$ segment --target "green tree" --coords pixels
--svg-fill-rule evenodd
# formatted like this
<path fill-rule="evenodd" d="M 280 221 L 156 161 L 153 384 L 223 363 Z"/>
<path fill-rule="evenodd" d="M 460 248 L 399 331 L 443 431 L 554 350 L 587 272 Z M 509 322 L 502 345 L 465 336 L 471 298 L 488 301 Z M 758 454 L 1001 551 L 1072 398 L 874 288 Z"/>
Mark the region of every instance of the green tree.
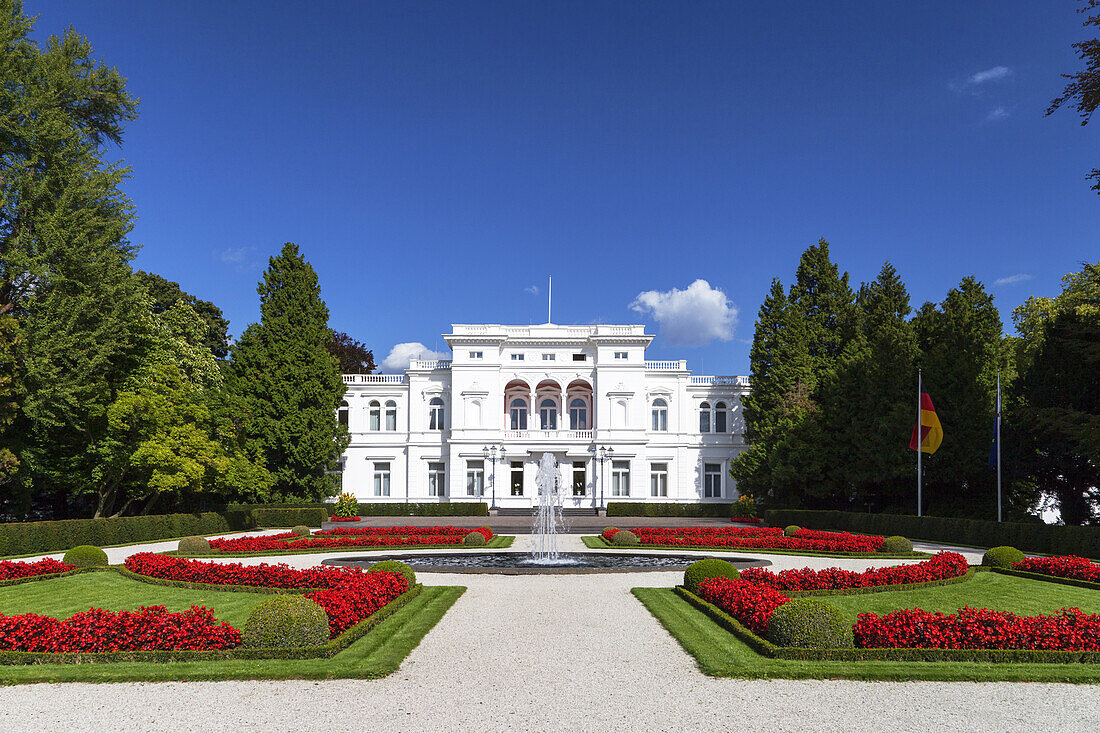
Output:
<path fill-rule="evenodd" d="M 23 387 L 20 371 L 21 366 L 17 358 L 17 352 L 21 346 L 22 337 L 19 332 L 18 322 L 9 314 L 2 314 L 0 318 L 0 488 L 11 482 L 19 463 L 17 457 L 10 447 L 15 442 L 9 430 L 19 411 Z"/>
<path fill-rule="evenodd" d="M 936 454 L 924 456 L 924 508 L 926 513 L 941 516 L 973 516 L 987 519 L 995 517 L 995 478 L 988 466 L 998 368 L 1011 375 L 1000 317 L 992 297 L 975 277 L 966 277 L 947 296 L 939 308 L 926 303 L 917 314 L 914 325 L 921 350 L 924 389 L 930 395 L 945 433 L 943 442 Z M 909 401 L 915 403 L 915 393 Z"/>
<path fill-rule="evenodd" d="M 1052 114 L 1065 103 L 1074 102 L 1081 119 L 1082 126 L 1088 124 L 1094 111 L 1100 106 L 1100 37 L 1071 44 L 1077 51 L 1080 59 L 1085 62 L 1085 69 L 1075 73 L 1062 75 L 1070 80 L 1060 96 L 1052 101 L 1046 112 L 1048 116 Z M 1087 16 L 1082 25 L 1100 27 L 1100 0 L 1083 0 L 1084 6 L 1077 11 Z M 1095 181 L 1092 189 L 1100 192 L 1100 169 L 1094 168 L 1085 179 Z"/>
<path fill-rule="evenodd" d="M 137 274 L 152 299 L 153 313 L 165 312 L 178 302 L 182 301 L 188 304 L 203 320 L 203 343 L 218 359 L 224 359 L 228 354 L 228 332 L 229 322 L 225 318 L 220 308 L 208 301 L 201 300 L 181 289 L 178 283 L 166 279 L 159 275 L 138 270 Z"/>
<path fill-rule="evenodd" d="M 336 421 L 336 410 L 345 391 L 338 360 L 328 351 L 332 333 L 328 326 L 328 310 L 323 301 L 316 273 L 300 253 L 296 244 L 287 243 L 278 256 L 271 258 L 258 289 L 261 302 L 261 321 L 248 327 L 232 348 L 232 363 L 228 375 L 228 387 L 241 421 L 240 430 L 249 456 L 263 455 L 264 464 L 274 477 L 273 496 L 316 500 L 332 495 L 336 486 L 331 474 L 348 443 L 347 429 Z"/>

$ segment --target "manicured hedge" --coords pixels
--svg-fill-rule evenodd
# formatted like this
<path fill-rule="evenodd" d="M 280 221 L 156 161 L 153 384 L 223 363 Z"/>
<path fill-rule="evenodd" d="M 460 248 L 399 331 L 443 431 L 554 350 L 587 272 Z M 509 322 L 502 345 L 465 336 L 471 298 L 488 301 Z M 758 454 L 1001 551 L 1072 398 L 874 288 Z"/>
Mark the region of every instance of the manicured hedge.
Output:
<path fill-rule="evenodd" d="M 611 517 L 617 516 L 634 517 L 697 517 L 730 518 L 733 514 L 733 503 L 683 503 L 618 502 L 612 501 L 607 504 L 606 516 Z"/>
<path fill-rule="evenodd" d="M 358 516 L 489 516 L 488 504 L 484 502 L 387 502 L 385 503 L 359 503 Z"/>
<path fill-rule="evenodd" d="M 970 519 L 828 511 L 798 510 L 771 510 L 764 513 L 767 523 L 773 526 L 797 524 L 818 529 L 840 530 L 885 535 L 900 535 L 913 539 L 987 547 L 1009 545 L 1030 552 L 1058 555 L 1074 554 L 1092 558 L 1100 558 L 1100 526 L 1066 526 L 1035 523 L 998 522 Z"/>

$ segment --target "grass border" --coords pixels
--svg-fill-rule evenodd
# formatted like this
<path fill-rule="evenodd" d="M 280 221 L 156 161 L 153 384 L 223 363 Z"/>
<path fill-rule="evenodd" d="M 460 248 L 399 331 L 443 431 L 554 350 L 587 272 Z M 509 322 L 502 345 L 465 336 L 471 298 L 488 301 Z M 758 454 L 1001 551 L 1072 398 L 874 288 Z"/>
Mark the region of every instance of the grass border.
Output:
<path fill-rule="evenodd" d="M 170 550 L 160 553 L 176 557 L 193 559 L 240 558 L 299 555 L 344 553 L 348 551 L 375 552 L 440 549 L 472 551 L 509 548 L 515 540 L 514 535 L 496 535 L 483 546 L 467 546 L 460 543 L 452 545 L 401 545 L 379 546 L 359 546 L 304 548 L 300 550 L 275 550 L 256 552 L 239 552 L 219 551 L 207 553 L 181 553 L 177 550 Z"/>
<path fill-rule="evenodd" d="M 986 566 L 987 570 L 1007 575 L 1024 578 L 1043 581 L 1095 590 L 1100 590 L 1100 583 L 1085 580 L 1019 570 L 1007 568 L 998 568 Z"/>
<path fill-rule="evenodd" d="M 1021 650 L 910 648 L 810 649 L 779 646 L 756 634 L 717 606 L 678 585 L 672 591 L 743 641 L 760 654 L 778 659 L 809 661 L 839 661 L 974 662 L 997 663 L 1100 664 L 1100 652 L 1043 650 Z"/>
<path fill-rule="evenodd" d="M 933 557 L 932 553 L 917 552 L 901 554 L 845 552 L 831 552 L 777 548 L 731 547 L 646 545 L 642 544 L 630 545 L 612 545 L 599 535 L 585 535 L 580 538 L 589 549 L 640 550 L 665 550 L 681 552 L 731 552 L 836 558 L 849 559 L 863 558 L 868 559 L 927 559 Z"/>

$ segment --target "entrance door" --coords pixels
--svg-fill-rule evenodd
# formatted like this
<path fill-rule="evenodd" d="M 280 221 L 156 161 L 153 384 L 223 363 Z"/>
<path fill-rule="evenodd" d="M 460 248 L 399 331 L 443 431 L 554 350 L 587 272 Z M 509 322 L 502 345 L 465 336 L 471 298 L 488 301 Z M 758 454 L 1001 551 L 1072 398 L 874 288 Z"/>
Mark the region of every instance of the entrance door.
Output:
<path fill-rule="evenodd" d="M 510 476 L 511 496 L 523 496 L 523 484 L 524 486 L 523 474 L 524 474 L 522 461 L 513 461 L 511 464 Z"/>

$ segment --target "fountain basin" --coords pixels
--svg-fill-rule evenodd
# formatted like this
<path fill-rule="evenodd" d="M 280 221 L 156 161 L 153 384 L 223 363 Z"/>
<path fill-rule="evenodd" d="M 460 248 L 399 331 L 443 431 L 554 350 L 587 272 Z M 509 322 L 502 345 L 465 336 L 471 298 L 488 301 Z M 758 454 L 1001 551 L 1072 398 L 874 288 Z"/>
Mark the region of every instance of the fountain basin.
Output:
<path fill-rule="evenodd" d="M 556 560 L 540 560 L 520 552 L 494 552 L 484 553 L 464 552 L 456 553 L 407 554 L 365 557 L 346 557 L 325 559 L 322 564 L 368 568 L 375 563 L 384 560 L 395 560 L 405 563 L 418 572 L 515 574 L 551 574 L 668 571 L 683 571 L 689 564 L 708 556 L 700 555 L 639 554 L 584 552 L 560 553 Z M 718 558 L 730 562 L 739 569 L 772 565 L 769 560 L 755 558 L 722 556 Z"/>

